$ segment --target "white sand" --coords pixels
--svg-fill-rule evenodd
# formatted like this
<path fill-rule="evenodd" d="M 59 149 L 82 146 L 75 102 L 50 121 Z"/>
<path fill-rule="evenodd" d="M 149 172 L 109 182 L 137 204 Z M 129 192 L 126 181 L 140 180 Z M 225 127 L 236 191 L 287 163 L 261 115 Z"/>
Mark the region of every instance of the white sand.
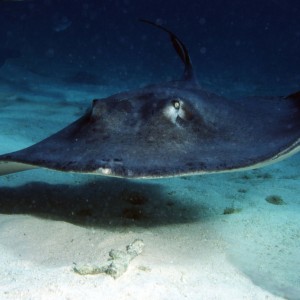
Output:
<path fill-rule="evenodd" d="M 29 171 L 0 178 L 0 262 L 1 266 L 0 289 L 0 299 L 286 299 L 300 299 L 300 193 L 299 176 L 300 159 L 299 155 L 275 165 L 255 171 L 150 181 L 126 181 L 40 170 Z M 61 96 L 55 97 L 42 92 L 49 91 L 49 79 L 19 70 L 27 83 L 32 81 L 30 89 L 15 90 L 20 85 L 17 77 L 14 82 L 2 82 L 0 89 L 0 152 L 4 153 L 25 147 L 54 132 L 78 117 L 93 98 L 108 94 L 110 88 L 97 90 L 88 86 L 68 91 L 60 83 L 51 82 L 51 91 Z M 84 276 L 73 273 L 74 263 L 94 263 L 106 261 L 110 249 L 122 249 L 137 237 L 145 242 L 145 251 L 132 261 L 126 273 L 116 280 L 105 274 Z M 143 193 L 149 200 L 143 205 L 132 205 L 126 199 L 126 190 Z M 287 205 L 273 205 L 265 201 L 265 197 L 272 194 L 280 195 Z M 143 211 L 140 219 L 132 221 L 125 218 L 124 209 L 128 211 Z M 6 64 L 0 71 L 2 77 L 17 70 Z M 233 207 L 241 210 L 238 214 L 223 215 L 224 208 Z"/>

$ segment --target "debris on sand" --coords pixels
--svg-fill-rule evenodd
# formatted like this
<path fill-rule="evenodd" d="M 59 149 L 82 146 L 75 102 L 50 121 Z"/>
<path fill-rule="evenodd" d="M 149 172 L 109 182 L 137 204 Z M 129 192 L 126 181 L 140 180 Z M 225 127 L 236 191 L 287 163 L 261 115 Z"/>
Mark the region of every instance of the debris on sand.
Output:
<path fill-rule="evenodd" d="M 75 265 L 73 271 L 81 275 L 93 275 L 103 273 L 107 274 L 111 276 L 116 279 L 126 272 L 130 262 L 137 256 L 143 252 L 144 246 L 144 242 L 140 239 L 136 239 L 130 244 L 126 246 L 126 251 L 112 249 L 109 253 L 109 258 L 105 263 L 101 264 L 91 264 Z"/>

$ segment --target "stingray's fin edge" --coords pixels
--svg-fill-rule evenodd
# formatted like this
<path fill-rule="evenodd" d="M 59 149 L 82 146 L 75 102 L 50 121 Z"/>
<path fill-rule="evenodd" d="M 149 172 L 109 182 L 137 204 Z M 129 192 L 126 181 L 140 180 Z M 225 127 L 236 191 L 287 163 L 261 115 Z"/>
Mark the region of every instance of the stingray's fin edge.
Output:
<path fill-rule="evenodd" d="M 0 176 L 2 176 L 10 174 L 24 171 L 33 169 L 38 168 L 38 167 L 31 165 L 17 162 L 5 161 L 0 161 Z"/>

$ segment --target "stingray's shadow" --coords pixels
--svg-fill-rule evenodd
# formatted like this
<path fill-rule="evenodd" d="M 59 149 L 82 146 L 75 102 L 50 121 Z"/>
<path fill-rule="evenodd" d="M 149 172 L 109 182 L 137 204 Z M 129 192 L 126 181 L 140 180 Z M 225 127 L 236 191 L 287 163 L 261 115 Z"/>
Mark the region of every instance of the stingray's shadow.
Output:
<path fill-rule="evenodd" d="M 87 183 L 70 185 L 66 184 L 52 185 L 47 183 L 37 182 L 33 182 L 17 187 L 4 187 L 0 188 L 0 213 L 9 214 L 28 214 L 49 219 L 66 221 L 77 225 L 107 227 L 132 224 L 143 227 L 194 222 L 207 216 L 207 209 L 199 203 L 197 205 L 176 196 L 176 190 L 165 189 L 163 185 L 155 184 L 148 181 L 136 181 L 105 178 L 101 178 Z"/>

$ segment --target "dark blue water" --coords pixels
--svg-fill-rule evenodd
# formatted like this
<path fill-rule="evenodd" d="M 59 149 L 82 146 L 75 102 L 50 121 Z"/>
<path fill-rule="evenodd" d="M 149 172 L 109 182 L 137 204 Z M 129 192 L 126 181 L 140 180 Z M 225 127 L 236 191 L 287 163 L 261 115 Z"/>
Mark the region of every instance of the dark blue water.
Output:
<path fill-rule="evenodd" d="M 200 81 L 213 86 L 225 85 L 224 90 L 232 89 L 234 84 L 251 82 L 262 93 L 290 93 L 300 84 L 300 2 L 295 0 L 241 1 L 237 0 L 169 1 L 152 0 L 148 1 L 126 0 L 122 1 L 38 0 L 29 1 L 0 1 L 0 48 L 19 51 L 25 65 L 38 72 L 41 68 L 48 76 L 55 76 L 66 68 L 77 69 L 80 74 L 67 75 L 67 82 L 74 81 L 106 84 L 114 80 L 127 81 L 129 87 L 135 87 L 140 78 L 151 83 L 181 76 L 182 67 L 165 34 L 136 20 L 142 17 L 159 23 L 174 31 L 185 43 L 189 49 Z"/>

